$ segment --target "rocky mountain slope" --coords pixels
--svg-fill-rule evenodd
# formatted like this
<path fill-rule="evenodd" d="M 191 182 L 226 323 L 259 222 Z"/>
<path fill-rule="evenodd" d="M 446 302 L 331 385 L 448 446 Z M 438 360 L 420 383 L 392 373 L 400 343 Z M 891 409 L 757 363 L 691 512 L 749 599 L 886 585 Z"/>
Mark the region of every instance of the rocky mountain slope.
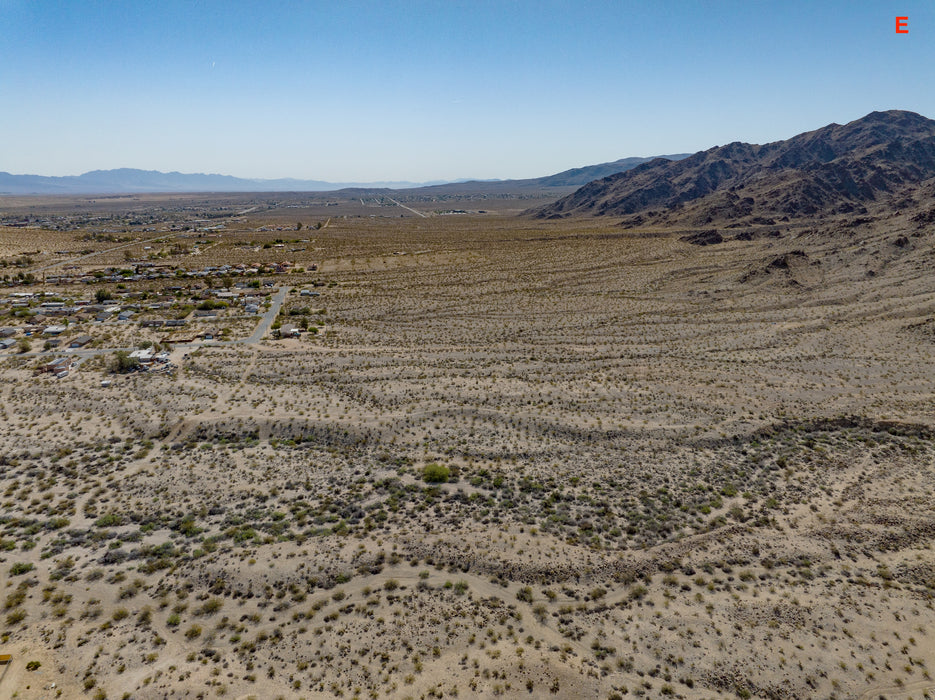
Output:
<path fill-rule="evenodd" d="M 873 113 L 845 125 L 834 124 L 781 141 L 760 145 L 737 142 L 709 149 L 677 161 L 657 159 L 626 172 L 591 182 L 565 198 L 531 212 L 542 219 L 585 215 L 626 217 L 629 223 L 639 224 L 649 221 L 695 225 L 716 224 L 766 224 L 824 215 L 866 213 L 867 207 L 884 201 L 899 207 L 901 197 L 910 196 L 905 204 L 913 204 L 908 186 L 914 188 L 935 175 L 935 121 L 911 112 L 893 110 Z"/>

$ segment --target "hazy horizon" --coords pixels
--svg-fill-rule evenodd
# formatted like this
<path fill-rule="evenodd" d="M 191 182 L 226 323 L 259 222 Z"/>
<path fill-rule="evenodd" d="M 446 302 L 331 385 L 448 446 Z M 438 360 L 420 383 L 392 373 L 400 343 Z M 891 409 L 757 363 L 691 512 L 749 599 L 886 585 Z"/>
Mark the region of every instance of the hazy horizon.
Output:
<path fill-rule="evenodd" d="M 0 171 L 16 177 L 65 178 L 78 178 L 96 173 L 111 173 L 123 171 L 129 171 L 145 173 L 157 173 L 163 175 L 218 177 L 233 177 L 239 180 L 274 181 L 291 180 L 302 182 L 327 182 L 331 184 L 351 184 L 349 183 L 336 183 L 316 178 L 279 177 L 259 178 L 247 176 L 233 176 L 227 173 L 213 172 L 200 172 L 172 170 L 159 170 L 144 168 L 137 168 L 130 166 L 119 166 L 112 168 L 97 168 L 83 172 L 69 173 L 62 175 L 48 175 L 44 173 L 35 173 Z M 383 180 L 371 182 L 387 182 L 413 184 L 427 184 L 401 180 Z M 450 181 L 469 180 L 466 178 L 456 178 Z M 441 181 L 426 181 L 430 182 L 443 182 Z"/>
<path fill-rule="evenodd" d="M 935 95 L 926 66 L 935 62 L 935 7 L 917 0 L 894 7 L 835 2 L 766 6 L 727 1 L 712 9 L 675 1 L 647 7 L 637 3 L 426 2 L 270 3 L 220 2 L 137 5 L 0 0 L 0 86 L 6 102 L 2 172 L 61 177 L 124 167 L 165 172 L 219 174 L 252 179 L 288 178 L 334 182 L 429 181 L 532 178 L 625 157 L 697 151 L 737 140 L 764 144 L 835 122 L 845 123 L 875 110 L 904 109 L 935 117 Z M 909 34 L 895 34 L 895 15 L 909 16 Z"/>

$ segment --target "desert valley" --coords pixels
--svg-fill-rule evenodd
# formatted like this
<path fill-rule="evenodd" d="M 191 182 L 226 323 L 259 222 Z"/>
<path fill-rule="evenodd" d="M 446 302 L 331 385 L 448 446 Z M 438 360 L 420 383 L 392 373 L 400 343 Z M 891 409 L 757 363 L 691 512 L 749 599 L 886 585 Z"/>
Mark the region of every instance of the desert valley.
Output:
<path fill-rule="evenodd" d="M 0 196 L 0 586 L 2 590 L 0 698 L 45 698 L 850 698 L 935 698 L 935 120 L 891 110 L 761 146 L 739 143 L 570 178 L 399 189 L 349 189 L 330 192 L 14 195 Z"/>

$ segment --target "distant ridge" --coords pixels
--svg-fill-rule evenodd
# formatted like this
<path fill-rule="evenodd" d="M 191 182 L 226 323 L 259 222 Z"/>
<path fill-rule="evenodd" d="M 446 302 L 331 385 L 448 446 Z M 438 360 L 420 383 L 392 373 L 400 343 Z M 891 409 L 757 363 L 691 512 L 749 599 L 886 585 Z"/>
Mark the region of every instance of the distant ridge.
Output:
<path fill-rule="evenodd" d="M 167 173 L 128 168 L 107 170 L 95 170 L 76 176 L 61 176 L 15 175 L 0 171 L 0 194 L 106 194 L 131 193 L 233 192 L 314 191 L 328 191 L 357 186 L 395 188 L 417 187 L 436 183 L 384 182 L 359 184 L 355 183 L 332 183 L 324 181 L 283 178 L 279 179 L 248 179 L 216 174 L 188 174 L 176 172 Z"/>
<path fill-rule="evenodd" d="M 469 183 L 495 189 L 518 187 L 576 187 L 595 179 L 626 170 L 653 159 L 633 157 L 612 162 L 578 168 L 540 178 L 521 180 L 493 180 L 489 181 L 461 180 L 456 183 L 442 182 L 415 183 L 404 181 L 364 183 L 335 183 L 319 180 L 283 179 L 247 179 L 217 174 L 186 174 L 174 171 L 169 173 L 128 168 L 92 171 L 76 176 L 62 176 L 16 175 L 0 171 L 0 195 L 57 194 L 68 195 L 90 194 L 216 192 L 321 192 L 355 188 L 360 189 L 410 189 Z M 681 154 L 663 157 L 673 159 L 685 157 Z"/>
<path fill-rule="evenodd" d="M 536 181 L 540 186 L 553 187 L 578 186 L 619 173 L 626 172 L 640 165 L 660 158 L 671 161 L 677 161 L 692 155 L 686 153 L 648 157 L 630 157 L 611 162 L 571 169 L 552 175 L 536 179 Z"/>
<path fill-rule="evenodd" d="M 915 185 L 935 176 L 935 122 L 913 112 L 895 110 L 873 113 L 844 125 L 833 124 L 786 140 L 762 145 L 736 142 L 702 151 L 678 161 L 656 160 L 585 185 L 573 193 L 531 213 L 544 219 L 586 215 L 626 217 L 637 224 L 650 218 L 699 225 L 722 222 L 765 223 L 820 214 L 840 214 L 865 211 L 865 205 L 875 202 L 907 185 Z"/>

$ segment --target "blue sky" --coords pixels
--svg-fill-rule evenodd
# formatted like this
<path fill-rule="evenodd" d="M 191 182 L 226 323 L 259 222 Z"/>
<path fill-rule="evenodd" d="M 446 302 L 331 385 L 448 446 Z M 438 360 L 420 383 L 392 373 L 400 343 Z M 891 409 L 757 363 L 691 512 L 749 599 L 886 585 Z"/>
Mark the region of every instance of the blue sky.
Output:
<path fill-rule="evenodd" d="M 587 2 L 502 0 L 245 2 L 236 0 L 90 1 L 0 0 L 0 171 L 60 176 L 116 167 L 222 173 L 245 177 L 293 177 L 341 181 L 532 177 L 629 156 L 695 151 L 735 140 L 764 143 L 882 109 L 909 109 L 935 119 L 935 4 L 929 0 L 761 2 Z M 909 35 L 895 33 L 895 16 L 909 15 Z"/>

